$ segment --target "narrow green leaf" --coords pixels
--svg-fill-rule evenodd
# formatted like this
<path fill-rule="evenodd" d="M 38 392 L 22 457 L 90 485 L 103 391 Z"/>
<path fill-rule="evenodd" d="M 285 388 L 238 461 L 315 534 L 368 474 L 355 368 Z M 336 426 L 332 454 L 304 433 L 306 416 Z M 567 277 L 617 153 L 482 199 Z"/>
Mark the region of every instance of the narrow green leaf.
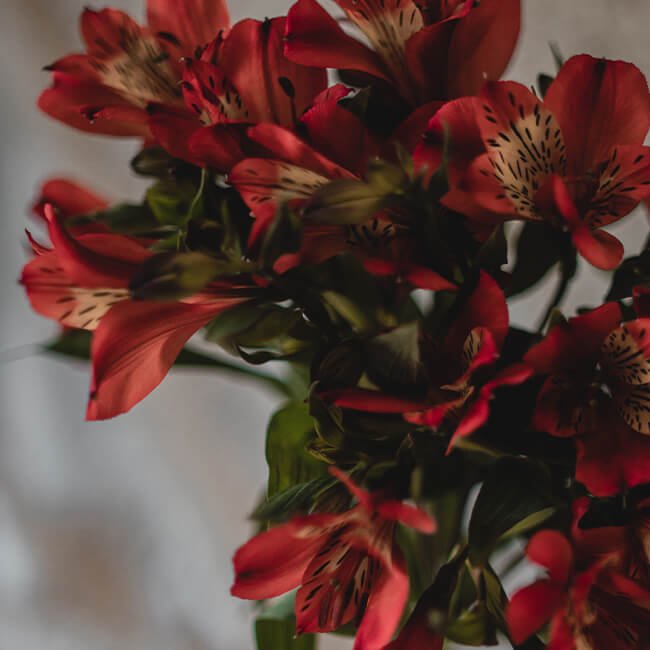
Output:
<path fill-rule="evenodd" d="M 266 440 L 266 457 L 269 470 L 269 476 L 267 494 L 270 497 L 295 485 L 322 476 L 324 472 L 324 465 L 307 453 L 306 449 L 313 436 L 314 424 L 307 405 L 301 402 L 290 402 L 273 415 L 268 426 Z"/>
<path fill-rule="evenodd" d="M 257 650 L 315 650 L 316 646 L 316 640 L 315 636 L 310 634 L 301 636 L 296 638 L 295 633 L 295 622 L 292 620 L 280 620 L 266 619 L 262 618 L 257 620 L 255 624 L 255 633 L 257 646 Z"/>

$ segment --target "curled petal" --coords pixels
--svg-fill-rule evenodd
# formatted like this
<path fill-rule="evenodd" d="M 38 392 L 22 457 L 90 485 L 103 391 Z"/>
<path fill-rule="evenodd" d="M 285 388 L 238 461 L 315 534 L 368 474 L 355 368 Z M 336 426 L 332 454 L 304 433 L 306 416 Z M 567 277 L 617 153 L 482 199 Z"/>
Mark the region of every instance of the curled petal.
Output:
<path fill-rule="evenodd" d="M 560 586 L 565 585 L 568 581 L 573 561 L 573 551 L 569 542 L 563 534 L 553 530 L 543 530 L 534 535 L 527 546 L 526 554 L 531 561 L 547 569 L 550 580 Z"/>
<path fill-rule="evenodd" d="M 517 645 L 521 644 L 547 623 L 558 609 L 562 607 L 564 596 L 563 588 L 548 580 L 540 580 L 516 592 L 511 599 L 506 611 L 506 619 L 512 641 Z"/>

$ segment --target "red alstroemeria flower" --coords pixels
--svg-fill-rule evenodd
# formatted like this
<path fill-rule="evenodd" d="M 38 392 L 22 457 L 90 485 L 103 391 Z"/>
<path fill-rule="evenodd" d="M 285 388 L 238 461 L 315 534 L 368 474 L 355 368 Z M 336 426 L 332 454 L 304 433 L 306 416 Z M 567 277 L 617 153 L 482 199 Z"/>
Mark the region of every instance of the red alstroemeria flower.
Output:
<path fill-rule="evenodd" d="M 149 394 L 163 379 L 188 339 L 220 312 L 244 300 L 240 287 L 215 283 L 186 301 L 163 303 L 130 300 L 129 282 L 141 265 L 150 255 L 149 250 L 137 239 L 109 233 L 86 233 L 73 238 L 64 228 L 50 205 L 44 208 L 53 249 L 49 249 L 33 242 L 35 257 L 24 268 L 21 281 L 35 310 L 67 327 L 94 331 L 91 354 L 93 374 L 87 416 L 89 420 L 107 419 L 127 411 Z"/>
<path fill-rule="evenodd" d="M 227 34 L 221 34 L 205 48 L 196 59 L 185 58 L 182 87 L 185 104 L 191 114 L 157 109 L 149 122 L 156 139 L 175 156 L 222 171 L 229 171 L 236 162 L 254 154 L 246 137 L 245 125 L 268 123 L 286 127 L 294 127 L 303 113 L 327 86 L 327 70 L 297 65 L 283 55 L 286 17 L 278 17 L 262 21 L 247 19 L 236 23 Z"/>
<path fill-rule="evenodd" d="M 575 436 L 578 450 L 577 478 L 594 494 L 603 495 L 615 493 L 626 487 L 650 481 L 650 399 L 650 319 L 642 318 L 621 324 L 621 310 L 617 303 L 608 303 L 588 313 L 555 326 L 540 343 L 530 349 L 523 360 L 539 374 L 548 375 L 538 397 L 533 418 L 534 427 L 556 436 Z"/>
<path fill-rule="evenodd" d="M 313 514 L 293 519 L 256 536 L 239 549 L 234 556 L 235 581 L 230 593 L 241 598 L 260 600 L 275 597 L 298 587 L 295 609 L 297 633 L 331 632 L 352 620 L 358 627 L 354 648 L 358 650 L 380 650 L 390 641 L 398 624 L 408 597 L 408 576 L 403 556 L 393 536 L 397 521 L 426 534 L 435 531 L 435 522 L 422 511 L 414 507 L 359 488 L 340 470 L 332 468 L 331 473 L 344 483 L 358 503 L 348 511 L 337 514 Z"/>
<path fill-rule="evenodd" d="M 639 584 L 619 573 L 608 558 L 594 563 L 579 572 L 575 566 L 580 557 L 576 557 L 569 541 L 558 531 L 545 530 L 538 533 L 531 539 L 526 552 L 529 559 L 547 569 L 548 575 L 514 594 L 505 613 L 512 640 L 517 645 L 522 643 L 550 621 L 549 650 L 579 650 L 583 648 L 594 650 L 628 650 L 632 648 L 647 648 L 650 641 L 650 593 Z"/>
<path fill-rule="evenodd" d="M 222 0 L 187 0 L 183 2 L 168 0 L 147 0 L 148 27 L 143 27 L 122 11 L 111 9 L 96 11 L 86 8 L 81 16 L 80 27 L 86 47 L 86 53 L 67 55 L 47 68 L 53 72 L 53 86 L 41 94 L 37 104 L 48 115 L 78 129 L 108 135 L 150 137 L 146 107 L 151 103 L 184 108 L 180 86 L 181 72 L 179 60 L 214 38 L 218 32 L 228 27 L 229 19 L 227 9 Z"/>
<path fill-rule="evenodd" d="M 268 124 L 263 124 L 250 128 L 248 138 L 264 152 L 264 157 L 246 158 L 234 167 L 227 179 L 240 193 L 256 219 L 248 245 L 255 247 L 282 204 L 287 203 L 298 210 L 308 204 L 314 193 L 332 180 L 360 178 L 379 145 L 354 114 L 339 103 L 351 91 L 339 84 L 321 93 L 300 120 L 305 139 L 299 138 L 294 132 Z M 318 263 L 344 251 L 350 251 L 361 259 L 369 272 L 379 276 L 396 276 L 412 286 L 434 290 L 456 290 L 455 285 L 433 271 L 414 262 L 412 254 L 413 242 L 407 227 L 396 225 L 387 215 L 380 213 L 366 223 L 353 226 L 322 224 L 312 219 L 305 220 L 302 246 L 298 254 L 282 257 L 275 269 L 281 273 L 299 263 Z"/>
<path fill-rule="evenodd" d="M 335 20 L 314 0 L 298 0 L 288 13 L 286 54 L 300 64 L 358 71 L 390 83 L 412 107 L 427 102 L 476 93 L 486 79 L 498 79 L 507 65 L 517 40 L 520 23 L 520 0 L 483 0 L 479 3 L 469 0 L 448 3 L 443 1 L 430 3 L 435 10 L 424 13 L 415 0 L 335 0 L 339 6 L 362 33 L 371 48 L 345 33 Z"/>
<path fill-rule="evenodd" d="M 388 396 L 379 391 L 360 389 L 327 392 L 324 396 L 339 407 L 378 413 L 402 413 L 407 420 L 415 424 L 435 428 L 447 423 L 454 429 L 449 445 L 449 452 L 460 437 L 466 437 L 485 424 L 489 415 L 489 403 L 498 387 L 523 383 L 533 372 L 523 364 L 518 364 L 496 372 L 492 368 L 498 357 L 508 330 L 508 310 L 502 291 L 496 282 L 482 271 L 477 286 L 449 328 L 449 332 L 442 344 L 431 351 L 429 359 L 425 360 L 430 376 L 429 394 L 425 400 L 417 401 Z"/>
<path fill-rule="evenodd" d="M 616 268 L 624 253 L 619 241 L 601 228 L 622 218 L 650 195 L 650 152 L 643 144 L 650 125 L 650 95 L 643 75 L 634 65 L 618 61 L 600 60 L 581 54 L 566 61 L 542 102 L 525 86 L 512 82 L 487 83 L 481 94 L 478 125 L 485 150 L 472 164 L 464 181 L 465 191 L 456 190 L 443 200 L 448 206 L 471 217 L 482 211 L 508 219 L 545 220 L 569 232 L 578 251 L 592 265 L 605 269 Z M 475 134 L 470 139 L 470 150 L 476 146 Z"/>

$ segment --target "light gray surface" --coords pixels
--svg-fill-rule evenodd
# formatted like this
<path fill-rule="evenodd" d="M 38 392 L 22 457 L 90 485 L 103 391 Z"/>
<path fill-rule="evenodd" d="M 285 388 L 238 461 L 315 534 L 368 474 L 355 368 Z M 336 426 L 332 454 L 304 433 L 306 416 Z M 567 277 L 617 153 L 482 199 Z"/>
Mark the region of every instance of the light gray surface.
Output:
<path fill-rule="evenodd" d="M 263 431 L 273 400 L 251 388 L 205 373 L 176 373 L 129 415 L 104 424 L 88 424 L 82 421 L 88 378 L 86 369 L 39 356 L 6 363 L 4 353 L 0 374 L 0 650 L 247 650 L 252 647 L 247 604 L 228 597 L 231 553 L 251 532 L 244 516 L 264 484 Z M 56 328 L 31 312 L 16 279 L 26 257 L 23 250 L 26 207 L 40 178 L 69 173 L 113 198 L 138 197 L 143 185 L 129 175 L 127 163 L 135 144 L 81 135 L 41 117 L 32 103 L 47 79 L 40 66 L 77 47 L 76 20 L 83 0 L 2 0 L 0 10 L 2 174 L 3 235 L 0 245 L 1 352 L 46 339 Z M 566 55 L 581 52 L 632 60 L 650 73 L 647 32 L 650 21 L 650 2 L 641 0 L 524 0 L 525 23 L 522 41 L 509 77 L 531 84 L 538 69 L 553 71 L 546 41 L 557 40 Z M 232 8 L 233 17 L 269 15 L 289 7 L 283 0 L 237 1 Z M 581 282 L 569 296 L 569 305 L 597 302 L 603 292 L 594 272 L 581 273 Z M 642 214 L 615 230 L 632 251 L 640 246 L 646 231 Z M 531 323 L 541 310 L 537 294 L 513 305 L 513 318 L 520 323 Z M 124 0 L 112 4 L 140 17 L 143 3 Z M 348 647 L 335 639 L 330 647 Z"/>

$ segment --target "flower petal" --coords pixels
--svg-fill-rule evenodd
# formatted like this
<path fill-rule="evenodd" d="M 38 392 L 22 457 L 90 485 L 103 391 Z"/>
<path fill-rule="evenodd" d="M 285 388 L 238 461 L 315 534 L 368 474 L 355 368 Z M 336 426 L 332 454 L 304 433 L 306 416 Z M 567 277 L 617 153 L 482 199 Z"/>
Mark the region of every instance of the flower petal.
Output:
<path fill-rule="evenodd" d="M 547 569 L 550 580 L 560 586 L 567 584 L 573 562 L 573 551 L 571 545 L 565 536 L 556 530 L 542 530 L 532 537 L 526 549 L 526 554 L 529 560 Z"/>
<path fill-rule="evenodd" d="M 108 207 L 108 201 L 74 181 L 64 178 L 54 178 L 45 182 L 40 191 L 39 195 L 32 208 L 35 213 L 44 218 L 45 214 L 44 209 L 47 204 L 51 204 L 63 217 L 72 217 L 91 214 Z"/>
<path fill-rule="evenodd" d="M 528 351 L 524 358 L 525 363 L 530 363 L 539 374 L 553 374 L 595 364 L 599 359 L 602 345 L 608 334 L 618 327 L 622 317 L 621 310 L 618 304 L 612 302 L 601 306 L 583 315 L 572 318 L 566 323 L 561 323 L 552 328 L 543 340 Z"/>
<path fill-rule="evenodd" d="M 305 571 L 327 537 L 327 525 L 332 526 L 340 519 L 340 515 L 326 515 L 318 514 L 294 519 L 287 523 L 275 527 L 254 537 L 237 550 L 233 558 L 235 580 L 231 588 L 231 595 L 241 598 L 258 600 L 275 597 L 293 589 L 301 584 Z"/>
<path fill-rule="evenodd" d="M 395 500 L 379 501 L 376 506 L 376 510 L 380 516 L 386 519 L 400 522 L 404 525 L 423 533 L 430 534 L 434 533 L 437 529 L 437 525 L 435 520 L 420 508 Z"/>
<path fill-rule="evenodd" d="M 116 120 L 104 119 L 100 116 L 91 120 L 83 112 L 90 104 L 99 107 L 127 105 L 125 100 L 116 92 L 96 82 L 81 81 L 69 75 L 55 72 L 52 77 L 52 86 L 41 93 L 37 101 L 38 108 L 51 117 L 77 129 L 91 133 L 105 135 L 129 137 L 151 137 L 147 125 L 148 115 L 143 109 L 141 112 L 141 121 L 128 120 L 123 122 Z"/>
<path fill-rule="evenodd" d="M 563 132 L 568 154 L 568 174 L 580 175 L 589 171 L 596 165 L 607 158 L 612 147 L 620 145 L 642 145 L 650 126 L 650 98 L 646 81 L 640 70 L 630 63 L 595 58 L 588 55 L 579 55 L 571 58 L 563 66 L 547 93 L 545 103 L 555 116 Z"/>
<path fill-rule="evenodd" d="M 521 589 L 513 595 L 506 610 L 506 619 L 511 639 L 515 645 L 521 644 L 529 638 L 551 619 L 556 610 L 562 606 L 563 598 L 563 588 L 547 580 L 541 580 Z"/>
<path fill-rule="evenodd" d="M 162 381 L 188 339 L 221 311 L 238 302 L 233 299 L 209 304 L 156 303 L 125 301 L 112 308 L 101 322 L 94 335 L 92 345 L 92 357 L 93 375 L 87 413 L 87 420 L 107 419 L 128 411 L 151 392 Z"/>
<path fill-rule="evenodd" d="M 212 41 L 220 31 L 228 28 L 230 20 L 226 3 L 222 0 L 184 0 L 180 2 L 176 0 L 147 0 L 147 17 L 148 25 L 152 32 L 164 34 L 166 42 L 173 42 L 167 35 L 172 35 L 175 41 L 180 44 L 179 54 L 187 56 L 193 54 L 196 48 Z"/>
<path fill-rule="evenodd" d="M 381 650 L 391 639 L 398 625 L 408 598 L 409 586 L 409 581 L 405 563 L 399 548 L 395 545 L 393 549 L 391 565 L 383 566 L 376 578 L 371 591 L 363 618 L 356 635 L 354 646 L 354 650 Z"/>
<path fill-rule="evenodd" d="M 624 324 L 610 332 L 602 345 L 602 354 L 601 361 L 604 367 L 615 377 L 620 381 L 629 384 L 639 385 L 650 383 L 650 318 L 640 318 Z"/>
<path fill-rule="evenodd" d="M 458 23 L 451 39 L 449 50 L 447 97 L 471 96 L 478 93 L 485 82 L 498 80 L 511 59 L 519 35 L 521 19 L 521 0 L 481 0 L 480 4 L 474 6 Z"/>
<path fill-rule="evenodd" d="M 51 206 L 47 205 L 44 210 L 48 223 L 50 238 L 58 257 L 59 263 L 72 283 L 85 288 L 100 287 L 115 287 L 126 288 L 131 278 L 140 265 L 151 253 L 140 243 L 136 240 L 125 236 L 108 234 L 87 234 L 75 239 L 68 233 Z"/>
<path fill-rule="evenodd" d="M 510 201 L 519 217 L 532 219 L 540 218 L 535 203 L 535 196 L 550 175 L 563 172 L 566 158 L 562 132 L 553 114 L 527 87 L 514 82 L 493 82 L 486 84 L 481 95 L 483 111 L 479 119 L 479 125 L 494 176 L 502 188 L 502 192 Z"/>
<path fill-rule="evenodd" d="M 287 18 L 285 40 L 285 54 L 291 60 L 302 65 L 341 69 L 357 70 L 390 81 L 378 55 L 359 41 L 347 35 L 333 18 L 314 0 L 298 0 L 290 9 Z"/>
<path fill-rule="evenodd" d="M 369 160 L 376 151 L 377 147 L 368 131 L 356 115 L 339 104 L 339 100 L 347 95 L 351 91 L 339 84 L 330 88 L 315 99 L 313 106 L 304 113 L 301 119 L 307 130 L 310 141 L 318 151 L 347 170 L 358 175 L 363 173 Z"/>
<path fill-rule="evenodd" d="M 248 111 L 251 121 L 269 122 L 286 126 L 292 126 L 317 95 L 327 87 L 327 75 L 324 69 L 297 65 L 284 56 L 285 17 L 278 17 L 263 22 L 249 19 L 238 22 L 231 30 L 222 44 L 219 55 L 219 64 L 229 81 L 237 88 Z"/>

